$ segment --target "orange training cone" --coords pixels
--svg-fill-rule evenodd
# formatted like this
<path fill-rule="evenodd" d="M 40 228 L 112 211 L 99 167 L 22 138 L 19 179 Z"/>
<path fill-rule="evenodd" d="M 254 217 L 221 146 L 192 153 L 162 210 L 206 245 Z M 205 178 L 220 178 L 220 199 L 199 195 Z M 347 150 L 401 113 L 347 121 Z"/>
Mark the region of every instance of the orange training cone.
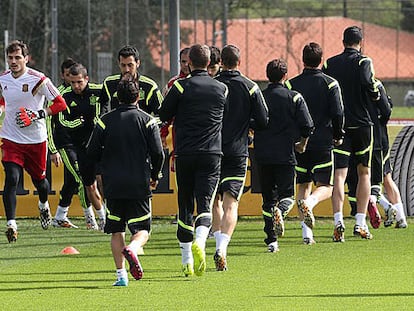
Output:
<path fill-rule="evenodd" d="M 67 255 L 80 254 L 80 252 L 75 248 L 71 246 L 68 246 L 64 248 L 60 253 L 60 254 Z"/>

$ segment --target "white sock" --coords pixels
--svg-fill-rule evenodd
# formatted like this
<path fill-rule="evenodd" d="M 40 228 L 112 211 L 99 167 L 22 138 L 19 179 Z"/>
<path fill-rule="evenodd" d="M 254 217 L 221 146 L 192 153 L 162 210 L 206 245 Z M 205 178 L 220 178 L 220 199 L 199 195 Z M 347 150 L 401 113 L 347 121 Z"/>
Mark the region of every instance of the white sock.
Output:
<path fill-rule="evenodd" d="M 219 229 L 217 232 L 216 230 L 213 234 L 216 242 L 216 250 L 217 250 L 220 244 L 220 240 L 221 232 Z"/>
<path fill-rule="evenodd" d="M 379 203 L 383 208 L 385 212 L 387 212 L 391 204 L 387 198 L 382 194 L 381 194 L 378 201 Z"/>
<path fill-rule="evenodd" d="M 117 269 L 116 271 L 116 275 L 118 280 L 122 278 L 128 280 L 128 275 L 126 269 Z"/>
<path fill-rule="evenodd" d="M 132 240 L 128 246 L 134 253 L 136 256 L 138 253 L 138 251 L 141 247 L 142 249 L 142 246 L 140 242 L 136 240 Z"/>
<path fill-rule="evenodd" d="M 192 244 L 191 242 L 187 242 L 185 243 L 181 242 L 179 243 L 181 252 L 182 260 L 182 264 L 193 264 L 194 262 L 194 261 L 191 249 Z"/>
<path fill-rule="evenodd" d="M 402 219 L 406 219 L 404 210 L 403 205 L 402 203 L 397 203 L 393 205 L 397 210 L 396 220 L 398 221 Z"/>
<path fill-rule="evenodd" d="M 96 210 L 96 214 L 98 215 L 98 218 L 103 219 L 107 218 L 106 217 L 105 208 L 102 206 L 100 210 Z"/>
<path fill-rule="evenodd" d="M 62 220 L 67 218 L 68 210 L 69 210 L 69 206 L 65 207 L 58 205 L 56 210 L 55 219 L 57 219 Z"/>
<path fill-rule="evenodd" d="M 306 205 L 307 206 L 312 210 L 316 205 L 318 203 L 318 199 L 315 196 L 311 195 L 306 199 L 304 201 Z"/>
<path fill-rule="evenodd" d="M 201 225 L 199 225 L 195 230 L 195 241 L 204 251 L 205 247 L 206 241 L 208 237 L 209 231 L 209 227 Z"/>
<path fill-rule="evenodd" d="M 344 223 L 343 218 L 343 214 L 342 212 L 338 212 L 334 214 L 334 223 L 335 225 L 339 223 L 340 221 L 343 225 Z"/>
<path fill-rule="evenodd" d="M 366 215 L 363 213 L 358 213 L 355 215 L 356 225 L 362 226 L 366 226 Z"/>
<path fill-rule="evenodd" d="M 90 216 L 89 215 L 93 217 L 95 217 L 95 216 L 92 206 L 90 205 L 91 206 L 87 206 L 89 207 L 83 210 L 84 211 L 84 215 L 86 216 Z"/>
<path fill-rule="evenodd" d="M 39 200 L 38 205 L 39 210 L 49 209 L 49 204 L 47 200 L 45 203 L 41 203 Z"/>
<path fill-rule="evenodd" d="M 302 233 L 302 237 L 304 238 L 308 238 L 313 239 L 313 233 L 312 229 L 309 228 L 304 222 L 305 221 L 301 221 Z"/>
<path fill-rule="evenodd" d="M 7 221 L 7 226 L 11 226 L 16 229 L 17 229 L 17 224 L 15 219 L 11 219 Z"/>
<path fill-rule="evenodd" d="M 217 248 L 216 246 L 216 250 L 220 250 L 225 257 L 227 253 L 227 248 L 229 243 L 231 239 L 231 238 L 228 234 L 222 233 L 221 232 L 219 240 L 220 242 L 218 246 Z"/>

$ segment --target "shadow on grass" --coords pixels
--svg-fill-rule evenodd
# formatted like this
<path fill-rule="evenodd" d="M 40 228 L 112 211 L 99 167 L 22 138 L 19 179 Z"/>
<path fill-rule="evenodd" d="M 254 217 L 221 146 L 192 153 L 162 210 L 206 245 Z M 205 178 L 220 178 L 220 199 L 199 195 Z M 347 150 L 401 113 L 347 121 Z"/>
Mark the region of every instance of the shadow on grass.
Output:
<path fill-rule="evenodd" d="M 363 297 L 407 297 L 414 296 L 414 293 L 349 293 L 347 294 L 317 294 L 295 295 L 277 295 L 263 296 L 266 298 L 331 298 L 335 297 L 342 298 Z"/>

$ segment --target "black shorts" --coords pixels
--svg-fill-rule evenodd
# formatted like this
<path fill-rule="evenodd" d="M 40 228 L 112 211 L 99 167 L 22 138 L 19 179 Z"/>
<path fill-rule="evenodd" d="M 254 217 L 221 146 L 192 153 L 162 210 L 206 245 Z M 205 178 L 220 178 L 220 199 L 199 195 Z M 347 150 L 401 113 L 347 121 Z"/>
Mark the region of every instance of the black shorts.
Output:
<path fill-rule="evenodd" d="M 106 223 L 104 231 L 106 233 L 110 233 L 125 232 L 127 224 L 132 235 L 137 233 L 138 231 L 143 230 L 150 232 L 151 226 L 151 203 L 150 198 L 140 200 L 136 199 L 107 199 L 107 210 Z"/>
<path fill-rule="evenodd" d="M 361 164 L 366 167 L 370 167 L 371 163 L 372 152 L 373 138 L 373 133 L 372 126 L 367 126 L 365 127 L 354 128 L 350 129 L 348 127 L 345 131 L 345 135 L 344 137 L 343 144 L 334 148 L 334 162 L 335 168 L 345 168 L 349 167 L 349 159 L 351 155 L 355 158 L 356 165 Z"/>
<path fill-rule="evenodd" d="M 301 154 L 296 154 L 297 164 L 295 168 L 296 169 L 297 179 L 296 177 L 297 184 L 309 183 L 313 181 L 316 185 L 318 183 L 325 185 L 333 185 L 333 154 L 331 150 L 308 150 Z"/>
<path fill-rule="evenodd" d="M 382 150 L 374 150 L 372 154 L 371 169 L 371 184 L 374 185 L 378 185 L 382 184 L 383 180 L 383 157 Z"/>
<path fill-rule="evenodd" d="M 383 152 L 383 172 L 384 176 L 392 173 L 392 166 L 390 160 L 390 154 L 388 149 L 384 151 Z"/>
<path fill-rule="evenodd" d="M 96 169 L 97 166 L 96 162 L 87 156 L 85 147 L 77 147 L 75 148 L 77 155 L 80 174 L 84 185 L 89 186 L 93 185 L 96 179 L 96 174 L 97 170 Z"/>
<path fill-rule="evenodd" d="M 224 192 L 229 192 L 235 199 L 240 200 L 243 190 L 246 176 L 247 168 L 247 156 L 233 157 L 226 157 L 224 156 L 221 161 L 221 169 L 220 182 L 218 192 L 222 197 Z"/>

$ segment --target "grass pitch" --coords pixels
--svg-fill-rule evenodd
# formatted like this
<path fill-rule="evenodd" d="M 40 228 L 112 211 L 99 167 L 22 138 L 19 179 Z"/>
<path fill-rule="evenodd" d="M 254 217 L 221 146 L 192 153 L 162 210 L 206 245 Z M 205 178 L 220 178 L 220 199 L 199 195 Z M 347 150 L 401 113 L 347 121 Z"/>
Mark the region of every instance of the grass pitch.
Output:
<path fill-rule="evenodd" d="M 116 288 L 111 285 L 115 280 L 114 267 L 109 244 L 110 236 L 102 233 L 87 231 L 84 227 L 82 218 L 74 221 L 80 225 L 80 229 L 56 229 L 42 230 L 37 219 L 18 219 L 19 233 L 17 244 L 8 244 L 5 235 L 0 241 L 0 286 L 1 310 L 211 310 L 412 310 L 414 306 L 414 271 L 412 263 L 414 256 L 414 219 L 409 219 L 408 229 L 381 228 L 373 231 L 374 239 L 369 241 L 351 236 L 354 220 L 346 219 L 346 243 L 332 243 L 331 238 L 333 227 L 331 219 L 318 219 L 314 233 L 317 244 L 309 246 L 302 244 L 300 224 L 296 219 L 289 219 L 286 224 L 286 236 L 280 239 L 280 253 L 268 253 L 263 242 L 262 221 L 258 218 L 243 218 L 239 223 L 229 247 L 228 260 L 229 271 L 216 273 L 212 259 L 215 246 L 213 238 L 207 241 L 207 271 L 205 276 L 186 278 L 180 274 L 180 253 L 175 235 L 176 226 L 167 219 L 154 219 L 152 236 L 140 259 L 144 269 L 144 278 L 137 282 L 130 276 L 129 287 Z M 80 255 L 61 255 L 60 250 L 69 245 L 79 250 Z"/>

